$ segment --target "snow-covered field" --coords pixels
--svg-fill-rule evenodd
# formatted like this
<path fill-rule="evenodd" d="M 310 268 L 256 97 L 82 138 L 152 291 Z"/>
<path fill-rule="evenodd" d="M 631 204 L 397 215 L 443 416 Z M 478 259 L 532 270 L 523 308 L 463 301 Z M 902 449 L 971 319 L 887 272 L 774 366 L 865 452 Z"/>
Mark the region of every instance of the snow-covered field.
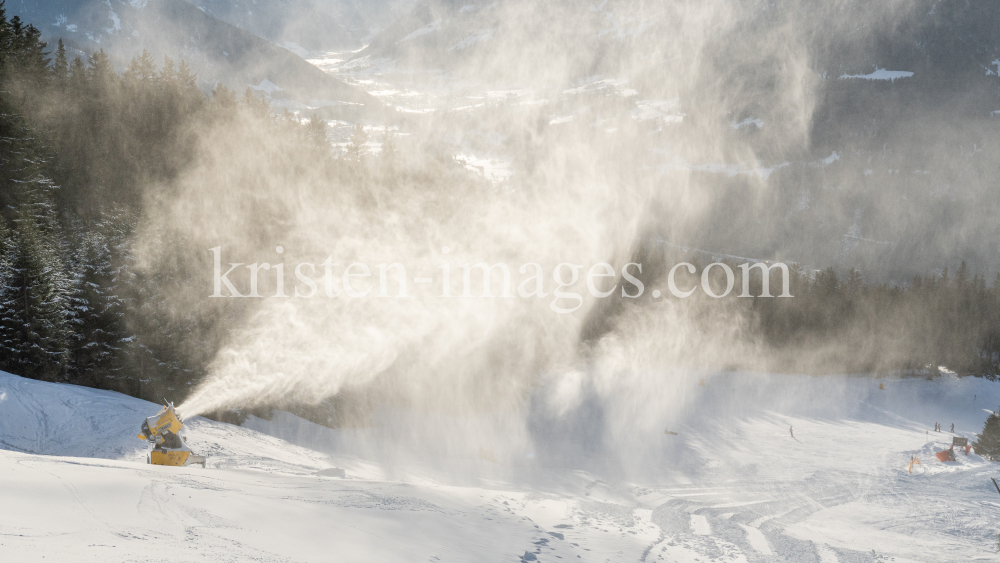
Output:
<path fill-rule="evenodd" d="M 458 486 L 415 471 L 387 474 L 381 464 L 336 452 L 336 433 L 281 413 L 270 422 L 252 418 L 243 428 L 195 418 L 185 428 L 192 450 L 209 455 L 208 469 L 149 466 L 145 463 L 146 445 L 136 437 L 140 420 L 157 412 L 159 406 L 111 392 L 34 381 L 0 374 L 0 561 L 266 561 L 429 562 L 542 561 L 841 561 L 994 561 L 1000 524 L 1000 497 L 990 481 L 1000 467 L 973 454 L 942 464 L 933 455 L 951 441 L 951 432 L 928 432 L 936 421 L 970 439 L 1000 400 L 1000 385 L 976 378 L 898 379 L 718 374 L 691 390 L 683 412 L 673 413 L 672 433 L 636 438 L 666 461 L 642 470 L 642 478 L 614 479 L 565 467 L 529 472 L 532 477 L 510 481 L 479 479 L 478 484 Z M 316 475 L 329 466 L 347 469 L 346 479 Z M 922 461 L 910 475 L 906 469 L 914 454 Z"/>

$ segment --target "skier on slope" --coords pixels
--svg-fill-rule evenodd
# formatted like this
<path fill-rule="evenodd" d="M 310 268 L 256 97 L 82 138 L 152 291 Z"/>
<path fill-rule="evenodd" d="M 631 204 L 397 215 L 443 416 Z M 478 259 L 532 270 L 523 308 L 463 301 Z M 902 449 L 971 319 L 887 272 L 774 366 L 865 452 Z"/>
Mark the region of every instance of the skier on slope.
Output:
<path fill-rule="evenodd" d="M 792 426 L 789 427 L 790 436 L 793 438 L 794 438 L 794 435 Z"/>
<path fill-rule="evenodd" d="M 950 432 L 953 433 L 955 432 L 955 428 L 954 423 L 952 423 Z"/>

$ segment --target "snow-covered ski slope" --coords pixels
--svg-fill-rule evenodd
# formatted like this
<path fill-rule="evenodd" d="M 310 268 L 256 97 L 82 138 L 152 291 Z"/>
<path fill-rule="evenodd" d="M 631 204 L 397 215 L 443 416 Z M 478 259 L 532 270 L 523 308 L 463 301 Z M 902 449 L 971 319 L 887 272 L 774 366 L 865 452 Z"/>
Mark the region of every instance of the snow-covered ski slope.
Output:
<path fill-rule="evenodd" d="M 194 451 L 210 455 L 208 469 L 146 466 L 144 443 L 136 437 L 138 423 L 159 406 L 111 392 L 32 381 L 0 372 L 0 561 L 376 561 L 380 562 L 593 561 L 764 561 L 815 562 L 996 561 L 1000 499 L 989 478 L 1000 477 L 1000 464 L 960 454 L 957 462 L 941 463 L 933 457 L 954 435 L 930 431 L 936 421 L 970 439 L 1000 400 L 1000 385 L 976 378 L 897 379 L 721 374 L 683 382 L 689 393 L 685 408 L 671 414 L 671 433 L 640 438 L 664 458 L 642 478 L 614 480 L 569 468 L 524 483 L 493 480 L 460 487 L 414 473 L 390 481 L 378 464 L 336 452 L 337 433 L 284 414 L 238 427 L 195 418 L 184 429 Z M 347 480 L 320 476 L 315 471 L 332 466 L 347 468 Z M 915 454 L 921 462 L 910 475 L 906 467 Z"/>

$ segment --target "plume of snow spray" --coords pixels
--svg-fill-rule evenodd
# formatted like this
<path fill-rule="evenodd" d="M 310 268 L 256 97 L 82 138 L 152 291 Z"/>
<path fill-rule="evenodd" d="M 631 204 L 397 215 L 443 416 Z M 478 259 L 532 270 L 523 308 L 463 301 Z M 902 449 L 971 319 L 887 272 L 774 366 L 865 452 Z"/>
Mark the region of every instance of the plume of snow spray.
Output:
<path fill-rule="evenodd" d="M 576 125 L 557 130 L 543 126 L 560 110 L 554 102 L 521 106 L 480 125 L 498 130 L 523 151 L 511 181 L 498 187 L 475 181 L 442 164 L 417 180 L 413 176 L 381 183 L 362 176 L 332 181 L 302 156 L 274 146 L 249 146 L 237 140 L 266 134 L 258 124 L 243 119 L 230 130 L 202 134 L 198 161 L 180 176 L 165 196 L 151 197 L 152 216 L 160 218 L 143 237 L 154 247 L 157 231 L 181 230 L 198 256 L 177 258 L 198 264 L 205 275 L 191 280 L 190 293 L 202 296 L 179 307 L 203 307 L 210 300 L 213 248 L 221 249 L 223 263 L 269 263 L 259 291 L 269 291 L 235 327 L 211 365 L 209 377 L 178 409 L 188 416 L 229 408 L 288 403 L 314 404 L 348 389 L 370 392 L 395 411 L 451 417 L 428 432 L 425 443 L 438 443 L 465 456 L 484 444 L 499 444 L 500 455 L 531 450 L 531 426 L 570 418 L 588 402 L 600 402 L 604 426 L 594 436 L 625 456 L 633 428 L 650 430 L 663 423 L 663 410 L 681 408 L 686 396 L 675 389 L 686 376 L 677 369 L 717 366 L 746 352 L 737 342 L 746 324 L 733 308 L 678 307 L 666 301 L 635 300 L 610 316 L 590 294 L 585 274 L 563 289 L 583 296 L 582 306 L 570 315 L 552 312 L 553 273 L 562 262 L 586 266 L 606 262 L 619 269 L 633 258 L 652 222 L 660 233 L 678 235 L 698 220 L 711 196 L 691 188 L 689 165 L 657 170 L 644 162 L 650 143 L 674 162 L 760 162 L 753 146 L 716 122 L 719 115 L 747 113 L 753 104 L 744 97 L 768 84 L 766 145 L 790 148 L 805 145 L 814 102 L 815 75 L 808 66 L 810 29 L 795 10 L 769 12 L 725 2 L 677 0 L 639 14 L 657 25 L 653 40 L 634 35 L 658 54 L 622 51 L 617 72 L 649 90 L 641 95 L 660 99 L 659 113 L 657 133 L 634 125 L 641 116 L 627 114 L 603 135 L 599 109 L 578 108 Z M 441 266 L 448 265 L 456 288 L 461 288 L 461 264 L 508 264 L 516 280 L 519 266 L 537 263 L 545 274 L 544 297 L 460 297 L 442 298 Z M 479 55 L 498 83 L 505 68 L 517 68 L 530 87 L 545 92 L 583 77 L 574 44 L 544 44 L 569 58 L 533 59 L 538 75 L 525 77 L 521 58 L 539 41 L 514 34 Z M 391 277 L 387 296 L 379 296 L 378 272 L 365 280 L 372 286 L 366 298 L 348 298 L 340 281 L 328 287 L 320 269 L 325 262 L 337 265 L 336 277 L 351 263 L 404 265 L 409 285 L 406 298 L 397 296 L 398 277 Z M 411 156 L 431 160 L 430 140 L 466 123 L 445 113 L 411 140 Z M 772 34 L 731 61 L 722 46 L 764 17 Z M 312 264 L 316 296 L 296 299 L 293 291 L 306 291 L 290 270 L 300 263 Z M 629 8 L 612 3 L 592 25 L 628 20 Z M 511 17 L 533 13 L 532 3 L 506 2 Z M 286 297 L 275 296 L 278 263 L 284 265 Z M 416 430 L 397 427 L 393 440 L 412 441 Z M 580 18 L 549 21 L 567 34 Z M 436 279 L 433 289 L 413 283 L 424 276 Z M 603 327 L 593 339 L 582 335 L 594 323 Z M 763 177 L 750 177 L 763 189 Z"/>

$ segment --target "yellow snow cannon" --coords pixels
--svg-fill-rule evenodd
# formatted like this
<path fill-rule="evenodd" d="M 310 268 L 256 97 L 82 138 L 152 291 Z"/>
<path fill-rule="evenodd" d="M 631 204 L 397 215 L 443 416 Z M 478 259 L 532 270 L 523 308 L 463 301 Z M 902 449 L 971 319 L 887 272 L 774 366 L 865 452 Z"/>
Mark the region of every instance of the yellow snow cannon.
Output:
<path fill-rule="evenodd" d="M 184 442 L 180 435 L 180 431 L 183 426 L 183 421 L 177 414 L 172 403 L 165 403 L 161 411 L 156 415 L 147 418 L 142 424 L 138 437 L 155 445 L 152 451 L 147 457 L 147 463 L 158 465 L 175 466 L 181 466 L 199 464 L 205 468 L 207 457 L 192 454 L 191 450 Z"/>

